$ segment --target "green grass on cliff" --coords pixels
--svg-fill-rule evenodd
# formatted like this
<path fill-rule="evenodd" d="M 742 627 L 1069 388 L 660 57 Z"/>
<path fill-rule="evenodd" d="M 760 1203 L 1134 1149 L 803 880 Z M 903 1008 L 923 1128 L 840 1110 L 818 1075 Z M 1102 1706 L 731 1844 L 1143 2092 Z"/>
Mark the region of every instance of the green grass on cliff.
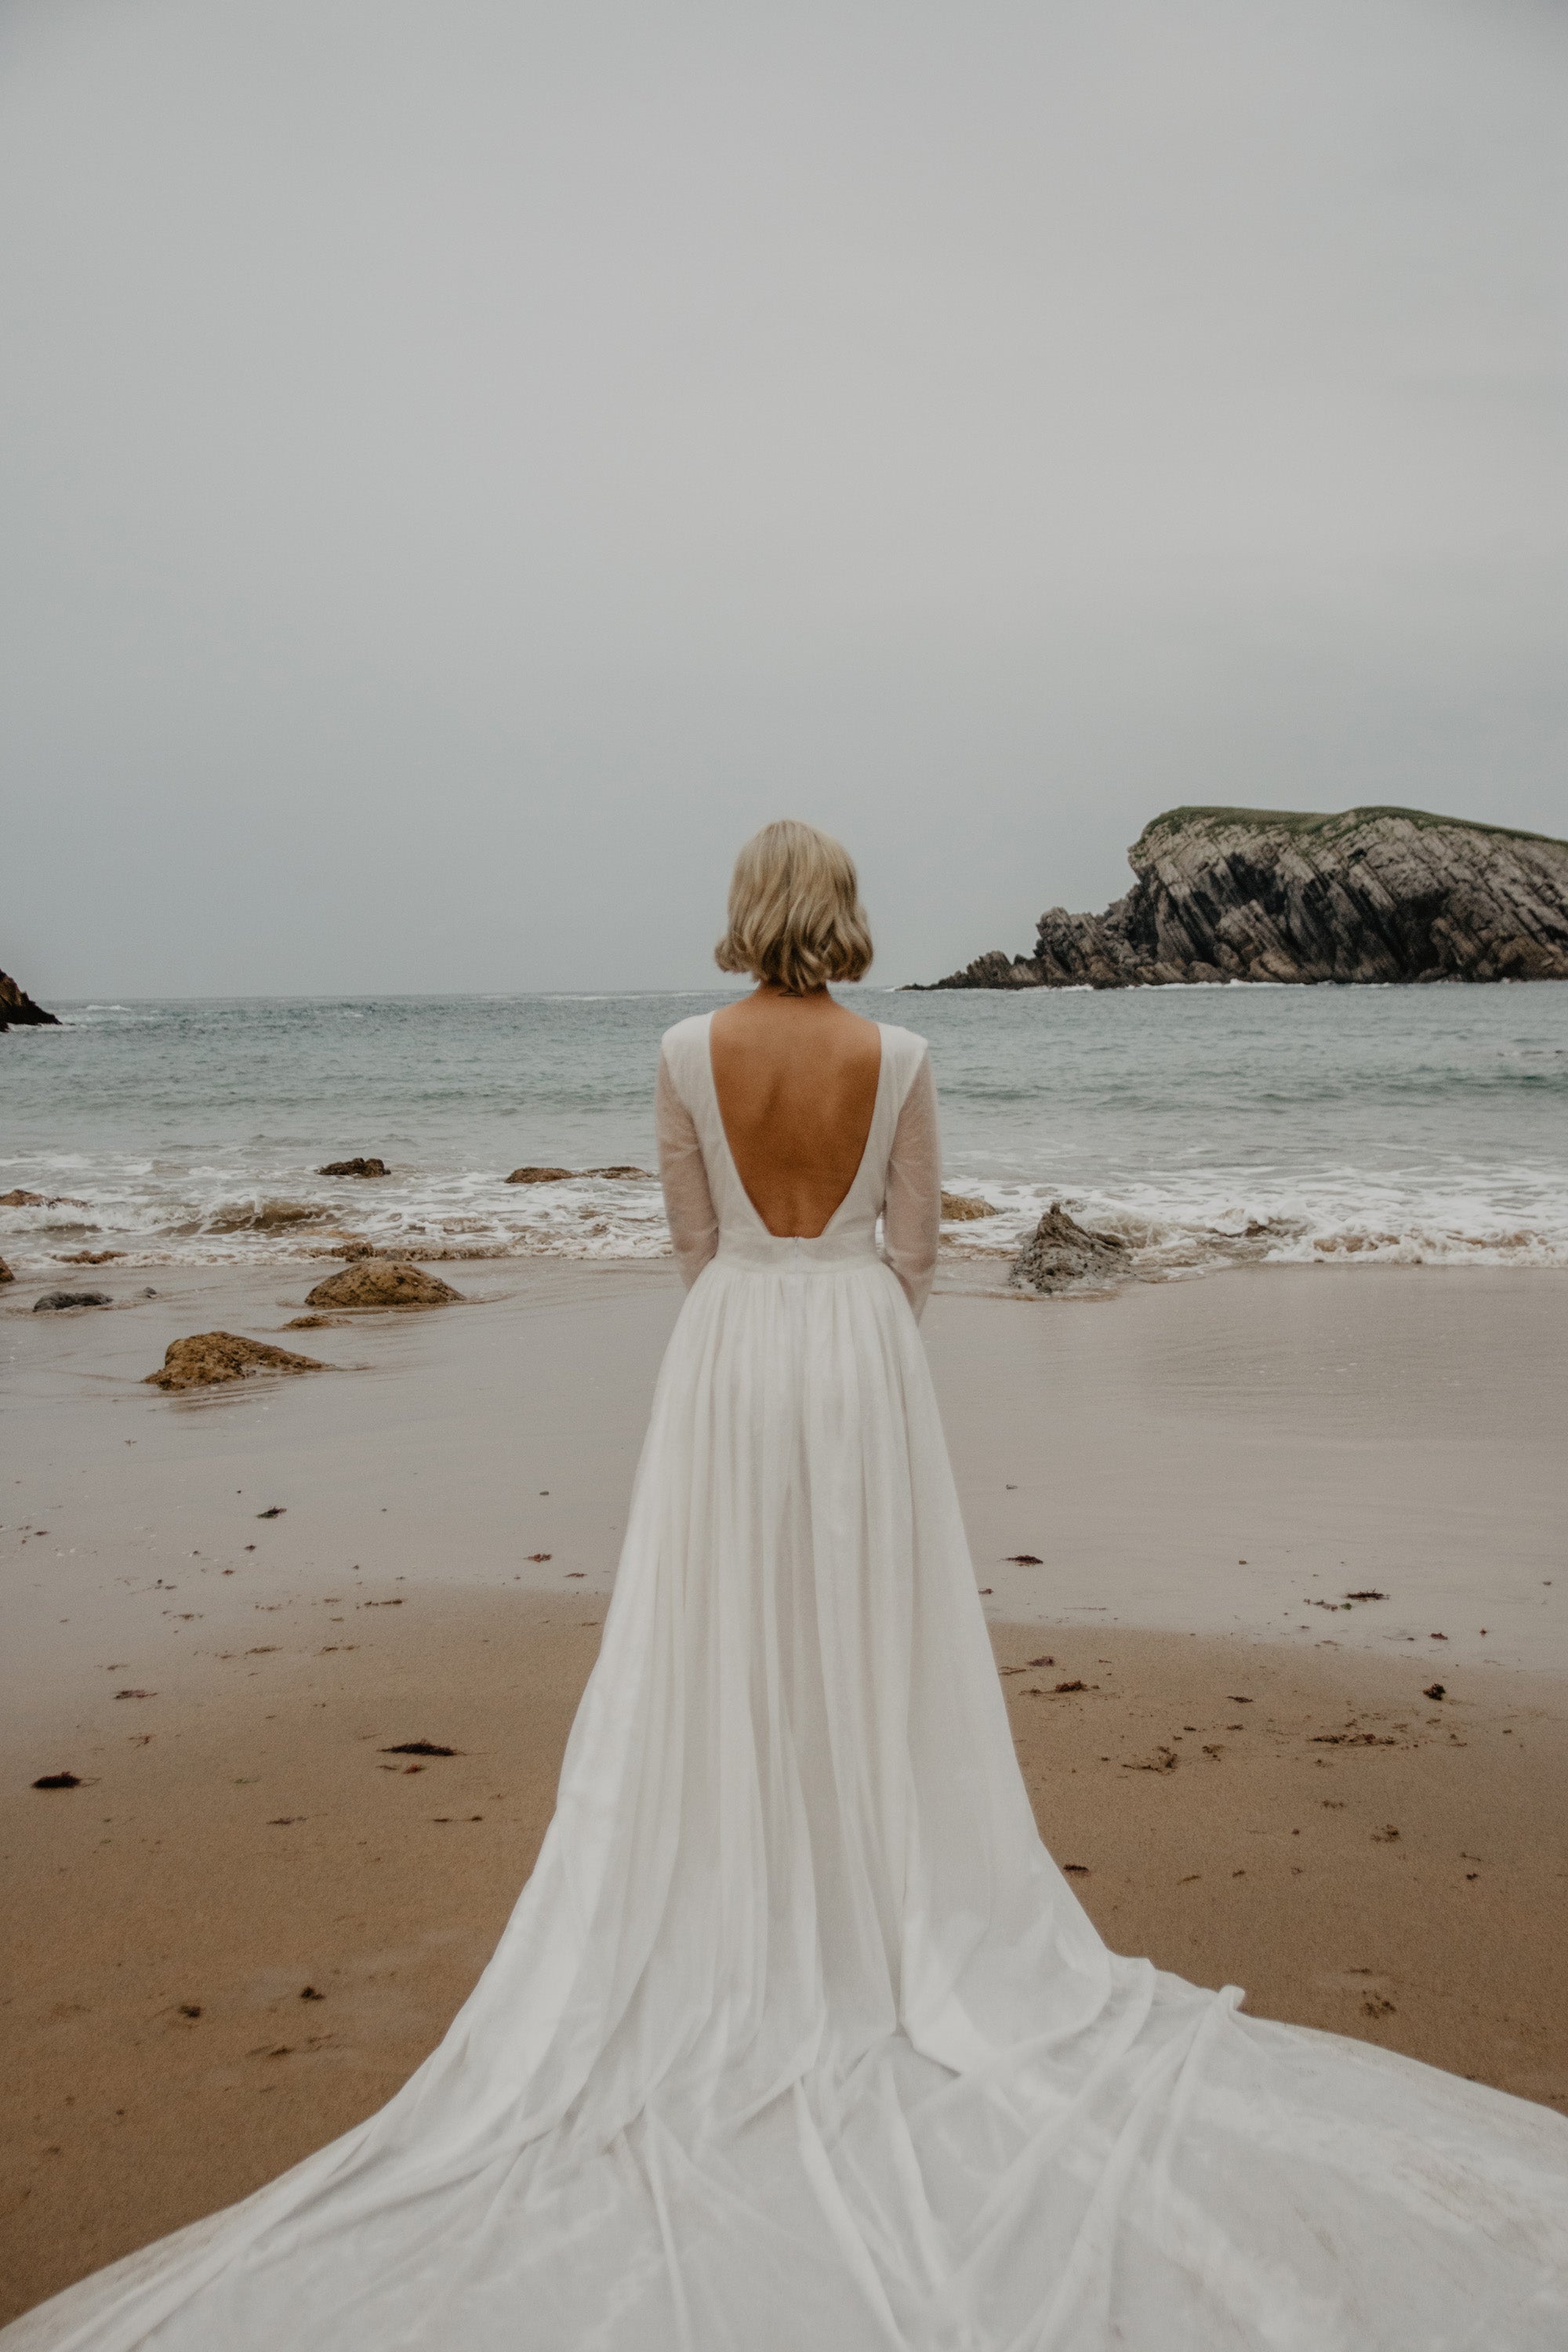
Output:
<path fill-rule="evenodd" d="M 1540 842 L 1563 848 L 1568 845 L 1557 837 L 1391 804 L 1370 804 L 1337 813 L 1301 812 L 1213 805 L 1179 806 L 1162 813 L 1146 825 L 1134 850 L 1161 832 L 1190 829 L 1216 824 L 1239 824 L 1303 835 L 1352 829 L 1363 822 L 1386 817 L 1401 818 L 1419 828 L 1458 829 L 1504 838 Z"/>

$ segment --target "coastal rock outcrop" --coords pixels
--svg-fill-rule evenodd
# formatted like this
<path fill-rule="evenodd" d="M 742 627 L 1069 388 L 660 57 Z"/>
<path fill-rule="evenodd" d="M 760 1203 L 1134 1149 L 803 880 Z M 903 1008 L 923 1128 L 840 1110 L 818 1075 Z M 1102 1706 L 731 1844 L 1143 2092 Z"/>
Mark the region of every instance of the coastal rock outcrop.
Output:
<path fill-rule="evenodd" d="M 146 1376 L 146 1381 L 168 1391 L 238 1381 L 259 1371 L 301 1372 L 329 1368 L 317 1360 L 225 1332 L 212 1331 L 170 1342 L 162 1369 Z"/>
<path fill-rule="evenodd" d="M 369 1179 L 384 1178 L 388 1173 L 384 1161 L 378 1157 L 366 1157 L 362 1156 L 326 1164 L 316 1171 L 322 1176 Z"/>
<path fill-rule="evenodd" d="M 1042 1295 L 1126 1272 L 1129 1244 L 1119 1235 L 1083 1228 L 1058 1202 L 1051 1203 L 1015 1262 L 1008 1279 L 1015 1286 L 1030 1288 Z"/>
<path fill-rule="evenodd" d="M 4 1260 L 0 1258 L 0 1285 L 14 1281 L 16 1277 L 13 1271 Z"/>
<path fill-rule="evenodd" d="M 68 1311 L 85 1308 L 105 1307 L 112 1303 L 110 1294 L 93 1290 L 75 1292 L 58 1290 L 43 1294 L 35 1301 L 33 1312 Z"/>
<path fill-rule="evenodd" d="M 319 1283 L 306 1295 L 306 1307 L 351 1308 L 433 1307 L 459 1301 L 462 1295 L 443 1281 L 407 1263 L 392 1263 L 375 1258 L 360 1258 Z"/>
<path fill-rule="evenodd" d="M 37 1004 L 9 974 L 0 971 L 0 1032 L 16 1026 L 60 1025 L 58 1016 Z"/>
<path fill-rule="evenodd" d="M 1015 958 L 994 950 L 931 986 L 943 989 L 1100 988 L 1247 981 L 1300 984 L 1568 979 L 1568 842 L 1398 807 L 1369 806 L 1334 814 L 1201 807 L 1173 808 L 1152 820 L 1128 853 L 1136 878 L 1132 890 L 1099 916 L 1050 908 L 1040 918 L 1033 953 Z"/>

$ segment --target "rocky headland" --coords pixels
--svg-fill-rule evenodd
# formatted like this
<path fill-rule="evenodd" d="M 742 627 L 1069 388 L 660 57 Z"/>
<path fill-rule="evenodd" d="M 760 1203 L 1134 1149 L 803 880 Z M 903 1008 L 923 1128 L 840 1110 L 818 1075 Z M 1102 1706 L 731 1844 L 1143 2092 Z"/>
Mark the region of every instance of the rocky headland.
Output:
<path fill-rule="evenodd" d="M 1154 818 L 1128 853 L 1137 880 L 1125 897 L 1097 916 L 1052 908 L 1040 918 L 1033 952 L 1016 958 L 994 950 L 931 986 L 942 989 L 1104 988 L 1246 981 L 1300 984 L 1568 979 L 1568 842 L 1398 807 L 1371 806 L 1329 814 L 1204 807 L 1175 808 Z"/>
<path fill-rule="evenodd" d="M 57 1016 L 37 1004 L 9 974 L 0 971 L 0 1031 L 17 1026 L 60 1025 Z"/>

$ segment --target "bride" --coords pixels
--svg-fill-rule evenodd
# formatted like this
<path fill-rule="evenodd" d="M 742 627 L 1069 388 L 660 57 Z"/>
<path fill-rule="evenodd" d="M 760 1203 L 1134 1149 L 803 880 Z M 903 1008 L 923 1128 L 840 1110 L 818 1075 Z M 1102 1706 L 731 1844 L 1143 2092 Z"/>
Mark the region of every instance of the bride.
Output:
<path fill-rule="evenodd" d="M 917 1324 L 933 1271 L 941 1195 L 935 1094 L 924 1041 L 839 1007 L 826 983 L 859 978 L 872 953 L 849 857 L 807 825 L 775 824 L 741 852 L 719 963 L 759 982 L 753 996 L 677 1024 L 662 1041 L 656 1104 L 668 1219 L 688 1295 L 662 1366 L 603 1648 L 570 1737 L 552 1828 L 491 1962 L 441 2044 L 384 2110 L 250 2199 L 91 2277 L 4 2332 L 8 2352 L 1329 2352 L 1568 2346 L 1568 2125 L 1547 2111 L 1345 2039 L 1245 2017 L 1237 1990 L 1204 1990 L 1107 1949 L 1039 1841 L 1013 1752 Z"/>

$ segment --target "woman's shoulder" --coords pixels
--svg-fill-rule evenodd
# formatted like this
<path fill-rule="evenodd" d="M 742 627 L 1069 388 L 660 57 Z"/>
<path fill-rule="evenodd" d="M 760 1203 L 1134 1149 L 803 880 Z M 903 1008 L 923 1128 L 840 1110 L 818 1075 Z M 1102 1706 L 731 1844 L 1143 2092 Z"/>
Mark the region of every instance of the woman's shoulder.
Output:
<path fill-rule="evenodd" d="M 900 1103 L 909 1091 L 929 1050 L 927 1039 L 898 1024 L 878 1022 L 877 1025 L 881 1034 L 883 1057 L 895 1079 L 897 1097 Z"/>
<path fill-rule="evenodd" d="M 884 1052 L 900 1063 L 906 1063 L 912 1068 L 929 1050 L 928 1041 L 918 1034 L 894 1024 L 879 1022 L 877 1025 L 881 1034 Z"/>
<path fill-rule="evenodd" d="M 660 1059 L 685 1099 L 691 1100 L 690 1087 L 697 1082 L 708 1051 L 709 1013 L 698 1013 L 676 1023 L 663 1034 L 660 1043 Z"/>
<path fill-rule="evenodd" d="M 666 1030 L 661 1038 L 661 1050 L 668 1055 L 677 1055 L 706 1041 L 707 1030 L 711 1017 L 710 1013 L 703 1013 L 687 1016 Z"/>

